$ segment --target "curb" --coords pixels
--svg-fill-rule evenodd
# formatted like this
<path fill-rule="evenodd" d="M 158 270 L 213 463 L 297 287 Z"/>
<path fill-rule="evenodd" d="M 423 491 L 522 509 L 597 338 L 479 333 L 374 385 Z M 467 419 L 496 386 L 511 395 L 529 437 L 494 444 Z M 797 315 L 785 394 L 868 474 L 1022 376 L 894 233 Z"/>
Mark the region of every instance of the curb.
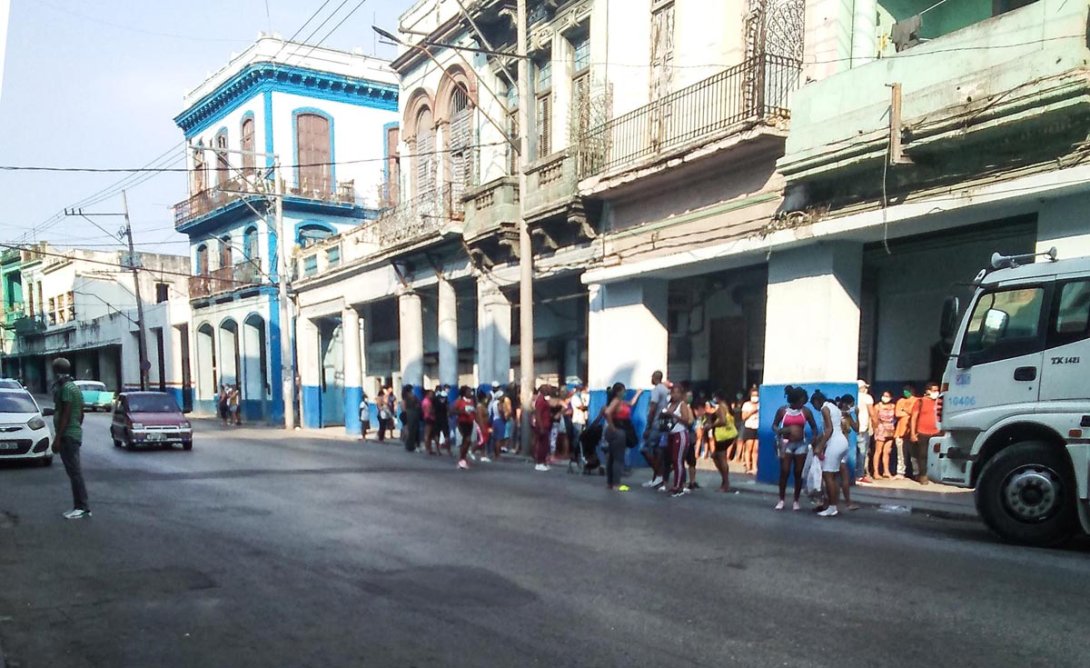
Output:
<path fill-rule="evenodd" d="M 906 503 L 866 501 L 857 500 L 856 503 L 865 508 L 871 508 L 882 514 L 901 515 L 920 515 L 949 520 L 964 521 L 978 521 L 979 517 L 975 513 L 968 511 L 962 511 L 938 509 Z M 776 492 L 731 485 L 735 490 L 742 493 L 762 495 L 770 497 L 777 496 Z"/>

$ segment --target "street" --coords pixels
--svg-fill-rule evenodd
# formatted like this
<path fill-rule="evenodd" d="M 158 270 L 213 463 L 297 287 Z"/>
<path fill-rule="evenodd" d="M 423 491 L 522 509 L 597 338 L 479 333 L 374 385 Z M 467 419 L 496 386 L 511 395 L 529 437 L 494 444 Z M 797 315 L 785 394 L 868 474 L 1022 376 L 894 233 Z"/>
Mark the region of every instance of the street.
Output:
<path fill-rule="evenodd" d="M 450 459 L 407 454 L 399 447 L 256 429 L 225 430 L 200 422 L 194 451 L 126 451 L 110 446 L 107 415 L 93 414 L 85 420 L 84 463 L 94 517 L 77 522 L 60 518 L 71 502 L 63 467 L 0 467 L 0 642 L 8 667 L 159 666 L 548 666 L 720 665 L 907 666 L 1085 665 L 1085 630 L 1089 621 L 1086 542 L 1057 551 L 1001 545 L 978 523 L 863 510 L 827 521 L 805 513 L 774 513 L 768 496 L 754 493 L 724 496 L 705 490 L 678 500 L 635 487 L 629 494 L 608 493 L 601 478 L 569 475 L 560 466 L 543 475 L 514 459 L 459 473 Z"/>

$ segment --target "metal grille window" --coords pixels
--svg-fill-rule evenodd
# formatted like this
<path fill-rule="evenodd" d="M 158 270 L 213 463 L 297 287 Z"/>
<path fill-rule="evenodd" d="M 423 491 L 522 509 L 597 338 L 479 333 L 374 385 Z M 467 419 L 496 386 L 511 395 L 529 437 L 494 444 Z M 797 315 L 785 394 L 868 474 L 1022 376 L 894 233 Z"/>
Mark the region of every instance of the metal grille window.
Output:
<path fill-rule="evenodd" d="M 424 108 L 417 116 L 417 140 L 415 154 L 413 158 L 415 165 L 414 173 L 416 186 L 414 196 L 419 197 L 435 192 L 436 186 L 435 150 L 436 151 L 434 119 L 431 109 Z"/>
<path fill-rule="evenodd" d="M 302 190 L 322 194 L 332 193 L 332 168 L 331 161 L 332 147 L 329 120 L 323 116 L 311 113 L 298 114 L 296 121 L 296 136 L 298 175 L 298 185 Z"/>
<path fill-rule="evenodd" d="M 473 141 L 473 116 L 468 91 L 459 84 L 452 93 L 449 150 L 449 172 L 451 204 L 454 209 L 460 210 L 461 197 L 467 188 L 473 185 L 472 145 Z"/>
<path fill-rule="evenodd" d="M 552 151 L 551 133 L 552 117 L 552 74 L 551 61 L 546 59 L 538 62 L 535 66 L 536 122 L 536 157 L 541 158 L 549 155 Z"/>
<path fill-rule="evenodd" d="M 507 123 L 508 135 L 512 141 L 507 144 L 508 175 L 517 175 L 519 168 L 519 155 L 514 145 L 520 141 L 519 126 L 519 95 L 517 86 L 511 84 L 506 91 Z"/>
<path fill-rule="evenodd" d="M 241 130 L 242 170 L 244 174 L 249 175 L 253 174 L 255 167 L 255 123 L 253 118 L 247 118 L 242 123 Z"/>

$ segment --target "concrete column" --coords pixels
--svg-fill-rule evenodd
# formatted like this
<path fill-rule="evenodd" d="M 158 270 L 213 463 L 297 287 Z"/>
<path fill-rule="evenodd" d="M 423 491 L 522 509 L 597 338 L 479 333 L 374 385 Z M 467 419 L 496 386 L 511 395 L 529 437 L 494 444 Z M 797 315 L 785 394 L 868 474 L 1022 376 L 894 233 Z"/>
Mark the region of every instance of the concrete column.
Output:
<path fill-rule="evenodd" d="M 417 388 L 422 384 L 423 376 L 423 316 L 420 295 L 408 289 L 399 295 L 400 353 L 400 360 L 401 380 L 403 384 L 410 384 Z"/>
<path fill-rule="evenodd" d="M 510 377 L 511 359 L 511 304 L 498 286 L 485 280 L 478 281 L 478 364 L 479 382 L 483 384 L 494 382 L 507 383 Z"/>
<path fill-rule="evenodd" d="M 645 279 L 606 284 L 593 284 L 589 286 L 590 309 L 588 326 L 589 370 L 588 385 L 592 391 L 603 391 L 616 382 L 621 382 L 631 389 L 648 388 L 653 371 L 662 370 L 669 378 L 668 361 L 668 283 L 662 280 Z"/>
<path fill-rule="evenodd" d="M 854 382 L 858 373 L 860 300 L 862 264 L 862 245 L 850 241 L 812 245 L 773 254 L 769 264 L 769 280 L 767 294 L 764 384 L 776 384 L 819 382 Z"/>
<path fill-rule="evenodd" d="M 438 351 L 439 379 L 441 383 L 457 386 L 458 381 L 458 328 L 456 295 L 455 290 L 451 282 L 440 277 L 438 283 Z"/>
<path fill-rule="evenodd" d="M 851 67 L 857 67 L 872 61 L 876 58 L 877 46 L 877 21 L 878 5 L 877 0 L 853 0 L 853 7 L 851 29 Z"/>
<path fill-rule="evenodd" d="M 297 321 L 296 343 L 297 347 L 298 371 L 300 378 L 300 424 L 307 428 L 319 428 L 321 424 L 320 403 L 322 369 L 319 352 L 320 348 L 319 329 L 314 321 L 301 316 Z"/>
<path fill-rule="evenodd" d="M 1059 259 L 1090 256 L 1090 228 L 1086 225 L 1084 212 L 1090 203 L 1090 197 L 1082 195 L 1044 201 L 1041 206 L 1038 215 L 1036 252 L 1046 252 L 1056 246 Z"/>
<path fill-rule="evenodd" d="M 344 403 L 345 429 L 348 434 L 355 435 L 360 434 L 359 407 L 363 395 L 362 385 L 361 342 L 360 317 L 358 311 L 353 306 L 347 306 L 342 313 L 343 362 L 344 382 Z"/>

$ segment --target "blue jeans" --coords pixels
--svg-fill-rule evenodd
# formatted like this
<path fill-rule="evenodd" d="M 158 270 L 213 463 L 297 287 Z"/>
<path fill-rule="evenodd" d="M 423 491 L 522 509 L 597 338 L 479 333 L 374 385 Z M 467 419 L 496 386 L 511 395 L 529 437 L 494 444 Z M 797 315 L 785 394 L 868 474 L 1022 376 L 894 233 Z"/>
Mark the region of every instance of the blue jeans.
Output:
<path fill-rule="evenodd" d="M 855 474 L 856 480 L 868 474 L 866 467 L 867 457 L 871 435 L 869 431 L 863 432 L 857 434 L 857 456 L 855 470 Z"/>

